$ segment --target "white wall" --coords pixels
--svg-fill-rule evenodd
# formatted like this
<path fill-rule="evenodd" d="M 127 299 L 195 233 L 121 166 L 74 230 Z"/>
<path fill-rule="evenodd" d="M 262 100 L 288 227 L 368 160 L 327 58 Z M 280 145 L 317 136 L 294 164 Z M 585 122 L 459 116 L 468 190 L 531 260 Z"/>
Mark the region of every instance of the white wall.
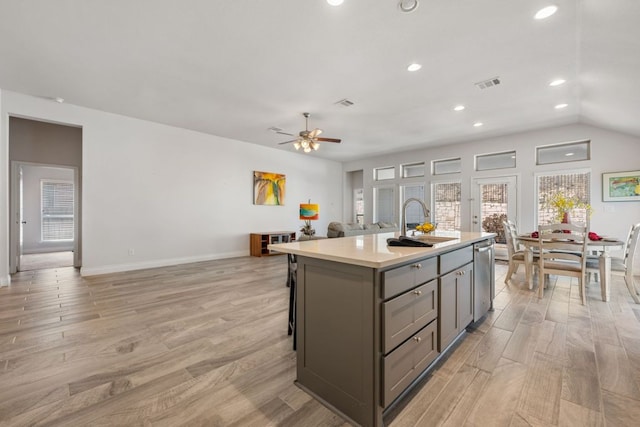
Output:
<path fill-rule="evenodd" d="M 630 136 L 583 124 L 575 124 L 493 138 L 481 139 L 471 142 L 391 154 L 345 163 L 344 172 L 364 170 L 366 222 L 372 219 L 373 168 L 385 166 L 395 166 L 398 172 L 400 164 L 426 161 L 427 176 L 420 180 L 429 184 L 433 180 L 460 179 L 462 183 L 462 230 L 469 230 L 471 222 L 471 182 L 474 177 L 487 177 L 497 175 L 517 175 L 519 182 L 518 192 L 520 196 L 517 221 L 522 230 L 535 230 L 534 217 L 536 206 L 534 195 L 536 173 L 586 168 L 592 172 L 591 193 L 594 212 L 591 218 L 591 229 L 601 234 L 625 238 L 631 224 L 640 222 L 640 202 L 602 202 L 602 173 L 640 169 L 640 138 Z M 535 146 L 574 141 L 591 139 L 591 161 L 535 166 Z M 478 172 L 474 171 L 474 155 L 516 150 L 517 168 Z M 435 177 L 430 176 L 430 161 L 460 156 L 462 160 L 462 173 Z M 390 183 L 400 184 L 404 180 L 396 179 Z"/>
<path fill-rule="evenodd" d="M 342 216 L 342 165 L 338 163 L 292 152 L 283 151 L 71 105 L 3 90 L 0 151 L 3 155 L 0 168 L 3 178 L 0 190 L 0 277 L 8 277 L 7 217 L 8 175 L 6 157 L 8 141 L 6 120 L 11 115 L 83 127 L 83 275 L 96 274 L 210 259 L 248 255 L 250 231 L 299 230 L 298 204 L 309 199 L 321 206 L 320 220 L 315 223 L 317 230 L 325 230 L 330 221 Z M 287 175 L 285 206 L 253 206 L 253 170 L 283 173 Z M 134 255 L 129 255 L 129 249 L 134 249 Z"/>
<path fill-rule="evenodd" d="M 63 251 L 69 251 L 73 250 L 73 242 L 64 241 L 58 242 L 42 241 L 41 200 L 41 180 L 60 180 L 73 182 L 74 178 L 74 170 L 70 168 L 58 168 L 27 165 L 23 165 L 23 220 L 26 222 L 23 227 L 23 254 Z"/>

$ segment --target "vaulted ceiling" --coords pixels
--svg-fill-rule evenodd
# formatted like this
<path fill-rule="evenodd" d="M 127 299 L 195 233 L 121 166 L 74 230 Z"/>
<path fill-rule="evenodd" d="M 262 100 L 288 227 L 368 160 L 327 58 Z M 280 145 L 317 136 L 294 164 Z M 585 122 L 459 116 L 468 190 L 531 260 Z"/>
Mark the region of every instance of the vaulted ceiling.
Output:
<path fill-rule="evenodd" d="M 640 137 L 640 2 L 635 0 L 419 0 L 419 7 L 411 13 L 400 12 L 397 0 L 345 0 L 341 6 L 330 6 L 325 0 L 229 1 L 191 0 L 33 1 L 0 0 L 0 88 L 47 98 L 64 97 L 64 102 L 290 151 L 294 146 L 277 144 L 292 138 L 269 129 L 274 127 L 295 135 L 304 128 L 303 112 L 311 112 L 309 126 L 323 128 L 323 136 L 341 138 L 342 144 L 322 144 L 319 150 L 308 155 L 345 160 L 419 147 L 434 146 L 568 123 L 585 122 Z M 545 20 L 534 20 L 535 12 L 551 3 L 558 6 L 557 12 Z M 481 90 L 476 83 L 498 77 L 498 84 Z M 406 71 L 411 62 L 423 65 L 417 72 Z M 554 88 L 548 84 L 559 77 L 567 82 Z M 338 102 L 346 99 L 354 104 L 347 107 Z M 463 111 L 453 111 L 456 105 L 465 105 Z"/>

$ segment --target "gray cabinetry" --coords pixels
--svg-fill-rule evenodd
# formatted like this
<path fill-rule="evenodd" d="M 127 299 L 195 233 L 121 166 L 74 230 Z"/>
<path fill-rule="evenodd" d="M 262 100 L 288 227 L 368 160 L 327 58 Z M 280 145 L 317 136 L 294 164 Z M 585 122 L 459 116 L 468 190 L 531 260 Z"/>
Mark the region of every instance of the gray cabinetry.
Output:
<path fill-rule="evenodd" d="M 474 309 L 473 274 L 473 248 L 471 244 L 451 250 L 427 251 L 424 258 L 379 268 L 375 268 L 301 255 L 297 259 L 298 266 L 297 331 L 298 336 L 297 367 L 297 384 L 329 407 L 337 411 L 354 425 L 383 426 L 383 412 L 421 377 L 440 355 L 462 332 L 473 319 Z"/>
<path fill-rule="evenodd" d="M 455 339 L 466 326 L 473 321 L 473 264 L 470 262 L 465 265 L 440 277 L 439 282 L 439 295 L 440 295 L 438 331 L 439 341 L 438 350 L 441 352 Z"/>
<path fill-rule="evenodd" d="M 385 408 L 416 379 L 429 365 L 438 355 L 437 344 L 437 322 L 433 321 L 405 342 L 398 348 L 384 358 L 383 367 L 384 372 L 383 405 Z"/>
<path fill-rule="evenodd" d="M 425 284 L 396 297 L 393 299 L 384 303 L 382 313 L 384 324 L 384 336 L 383 345 L 385 354 L 392 350 L 412 335 L 437 317 L 438 302 L 437 289 L 437 280 L 433 280 Z"/>

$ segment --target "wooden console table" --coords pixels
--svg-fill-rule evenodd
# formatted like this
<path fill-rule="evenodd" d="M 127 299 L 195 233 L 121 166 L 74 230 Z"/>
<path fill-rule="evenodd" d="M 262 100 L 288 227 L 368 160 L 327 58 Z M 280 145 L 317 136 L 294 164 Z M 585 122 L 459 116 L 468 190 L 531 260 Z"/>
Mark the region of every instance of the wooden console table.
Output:
<path fill-rule="evenodd" d="M 275 231 L 273 232 L 266 232 L 250 233 L 250 255 L 258 257 L 282 254 L 277 252 L 272 252 L 266 247 L 270 244 L 292 242 L 296 240 L 296 231 Z"/>

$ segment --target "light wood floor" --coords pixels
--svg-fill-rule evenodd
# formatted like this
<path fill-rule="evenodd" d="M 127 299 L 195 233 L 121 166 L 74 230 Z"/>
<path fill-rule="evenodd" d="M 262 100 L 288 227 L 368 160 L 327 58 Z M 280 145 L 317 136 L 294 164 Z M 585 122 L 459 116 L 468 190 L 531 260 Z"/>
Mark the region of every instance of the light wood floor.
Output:
<path fill-rule="evenodd" d="M 22 254 L 20 260 L 20 271 L 25 271 L 47 269 L 73 266 L 74 259 L 73 258 L 73 251 L 66 251 L 62 252 L 39 253 L 35 254 Z"/>
<path fill-rule="evenodd" d="M 11 288 L 0 288 L 0 426 L 51 425 L 78 426 L 170 426 L 191 425 L 222 426 L 347 426 L 345 422 L 293 385 L 295 356 L 286 332 L 288 290 L 284 285 L 287 260 L 283 256 L 266 258 L 239 258 L 82 279 L 72 267 L 15 274 Z M 504 286 L 505 264 L 496 267 L 496 311 L 469 331 L 450 356 L 431 373 L 412 394 L 385 417 L 388 426 L 555 426 L 637 426 L 640 422 L 640 306 L 633 304 L 621 279 L 614 278 L 611 303 L 602 302 L 597 284 L 590 284 L 587 307 L 580 304 L 576 285 L 555 276 L 543 300 L 519 283 Z M 523 282 L 522 272 L 514 280 Z"/>

